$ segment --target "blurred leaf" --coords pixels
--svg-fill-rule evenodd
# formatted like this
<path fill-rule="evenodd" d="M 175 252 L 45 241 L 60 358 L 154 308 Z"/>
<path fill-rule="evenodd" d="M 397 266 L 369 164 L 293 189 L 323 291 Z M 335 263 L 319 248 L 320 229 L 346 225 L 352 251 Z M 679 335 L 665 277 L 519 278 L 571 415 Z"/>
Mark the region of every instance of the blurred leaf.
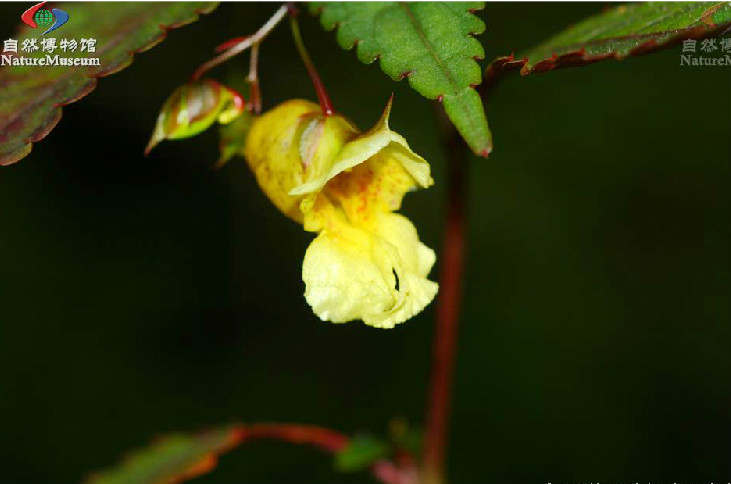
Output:
<path fill-rule="evenodd" d="M 80 52 L 80 46 L 74 54 L 55 51 L 62 57 L 99 57 L 101 66 L 22 66 L 2 67 L 0 75 L 0 165 L 8 165 L 16 162 L 29 154 L 33 143 L 43 139 L 55 126 L 62 116 L 61 107 L 79 100 L 94 89 L 98 78 L 113 74 L 130 65 L 134 54 L 148 50 L 164 40 L 167 31 L 195 21 L 199 14 L 211 12 L 216 6 L 216 2 L 162 2 L 94 3 L 70 3 L 62 7 L 70 14 L 70 21 L 62 27 L 62 37 L 70 39 L 96 38 L 96 53 Z M 19 47 L 25 38 L 36 38 L 39 45 L 42 30 L 25 27 L 17 35 Z M 45 57 L 45 53 L 38 51 L 25 57 Z"/>
<path fill-rule="evenodd" d="M 335 466 L 338 471 L 345 472 L 353 472 L 365 469 L 372 465 L 376 461 L 388 457 L 390 452 L 390 448 L 388 444 L 371 436 L 361 435 L 352 438 L 346 447 L 338 452 L 335 456 Z"/>
<path fill-rule="evenodd" d="M 256 423 L 249 425 L 234 425 L 198 434 L 177 434 L 164 437 L 149 447 L 133 453 L 117 467 L 90 477 L 84 484 L 172 484 L 191 479 L 211 471 L 216 466 L 218 456 L 238 445 L 255 440 L 272 440 L 300 445 L 309 445 L 327 452 L 336 454 L 340 452 L 348 445 L 349 439 L 342 433 L 318 426 L 287 423 Z"/>
<path fill-rule="evenodd" d="M 423 440 L 423 436 L 421 430 L 410 425 L 406 419 L 398 417 L 389 422 L 388 431 L 389 440 L 394 449 L 408 452 L 413 455 L 417 455 L 421 454 Z"/>
<path fill-rule="evenodd" d="M 433 2 L 417 3 L 395 2 L 314 2 L 310 4 L 311 12 L 321 14 L 321 24 L 327 30 L 338 29 L 337 38 L 339 45 L 346 50 L 356 46 L 357 57 L 367 64 L 379 59 L 382 70 L 396 81 L 407 78 L 411 87 L 428 99 L 440 99 L 449 117 L 475 153 L 485 156 L 492 150 L 492 140 L 481 99 L 473 88 L 481 82 L 481 69 L 475 60 L 484 58 L 484 51 L 480 43 L 473 35 L 483 33 L 485 24 L 470 12 L 484 8 L 483 2 Z"/>
<path fill-rule="evenodd" d="M 676 45 L 687 39 L 698 39 L 716 35 L 731 27 L 731 2 L 651 2 L 621 5 L 589 18 L 567 29 L 524 54 L 517 56 L 500 57 L 493 61 L 486 71 L 487 82 L 494 81 L 502 72 L 519 68 L 522 75 L 553 70 L 557 68 L 581 66 L 607 59 L 621 59 L 630 56 L 643 54 Z"/>
<path fill-rule="evenodd" d="M 85 484 L 171 484 L 196 477 L 212 470 L 217 465 L 217 456 L 238 444 L 241 440 L 240 432 L 233 427 L 197 434 L 182 434 L 166 436 L 147 448 L 133 453 L 117 467 L 90 477 Z"/>

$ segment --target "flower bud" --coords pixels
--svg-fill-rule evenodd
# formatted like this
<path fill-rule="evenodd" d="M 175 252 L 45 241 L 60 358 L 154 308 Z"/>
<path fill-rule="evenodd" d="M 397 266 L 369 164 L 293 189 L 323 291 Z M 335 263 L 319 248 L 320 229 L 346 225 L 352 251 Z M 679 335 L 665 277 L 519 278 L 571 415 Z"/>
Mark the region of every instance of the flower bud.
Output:
<path fill-rule="evenodd" d="M 241 115 L 244 111 L 245 102 L 243 97 L 236 91 L 215 81 L 206 79 L 188 82 L 175 90 L 166 101 L 158 117 L 153 134 L 145 150 L 146 155 L 163 139 L 179 139 L 191 137 L 203 131 L 209 127 L 216 121 L 222 124 L 228 123 Z"/>

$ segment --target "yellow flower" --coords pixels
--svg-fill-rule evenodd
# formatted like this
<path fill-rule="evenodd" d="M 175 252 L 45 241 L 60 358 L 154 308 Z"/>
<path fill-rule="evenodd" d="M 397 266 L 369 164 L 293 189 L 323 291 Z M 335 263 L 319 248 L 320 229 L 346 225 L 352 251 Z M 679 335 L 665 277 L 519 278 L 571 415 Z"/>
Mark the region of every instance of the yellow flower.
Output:
<path fill-rule="evenodd" d="M 293 100 L 281 104 L 253 121 L 246 140 L 244 154 L 262 189 L 281 211 L 304 226 L 305 230 L 320 233 L 306 251 L 301 274 L 306 285 L 305 298 L 321 319 L 338 323 L 359 319 L 372 326 L 388 329 L 420 312 L 435 296 L 439 286 L 426 278 L 435 261 L 435 253 L 419 241 L 415 227 L 408 219 L 393 212 L 399 209 L 405 193 L 419 187 L 428 187 L 433 183 L 428 163 L 410 149 L 405 139 L 389 129 L 390 100 L 381 118 L 373 128 L 362 134 L 348 119 L 338 115 L 325 117 L 318 105 L 302 100 Z"/>

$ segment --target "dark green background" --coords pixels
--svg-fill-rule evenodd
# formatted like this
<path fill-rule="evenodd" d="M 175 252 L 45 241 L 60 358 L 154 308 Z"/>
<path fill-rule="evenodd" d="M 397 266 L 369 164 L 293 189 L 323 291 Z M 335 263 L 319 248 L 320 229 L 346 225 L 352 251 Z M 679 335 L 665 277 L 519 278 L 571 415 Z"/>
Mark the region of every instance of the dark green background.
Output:
<path fill-rule="evenodd" d="M 299 268 L 311 235 L 276 211 L 259 190 L 242 159 L 219 171 L 210 169 L 217 156 L 215 133 L 176 143 L 163 143 L 148 159 L 141 156 L 162 102 L 222 40 L 251 32 L 273 12 L 275 4 L 227 4 L 194 25 L 170 33 L 167 42 L 137 57 L 131 67 L 101 82 L 92 95 L 66 108 L 60 125 L 19 164 L 0 170 L 0 480 L 5 483 L 74 483 L 88 472 L 115 464 L 121 454 L 165 433 L 236 421 L 294 421 L 320 424 L 347 431 L 384 432 L 390 418 L 401 415 L 417 425 L 422 422 L 435 306 L 393 331 L 374 330 L 359 323 L 337 326 L 318 321 L 304 301 Z M 572 481 L 729 481 L 730 336 L 731 112 L 730 68 L 679 68 L 679 47 L 650 56 L 521 78 L 514 74 L 497 87 L 487 109 L 496 144 L 491 158 L 471 160 L 468 257 L 449 467 L 453 483 Z M 444 213 L 446 164 L 430 102 L 337 47 L 334 34 L 321 31 L 315 18 L 303 19 L 303 32 L 337 108 L 366 128 L 376 120 L 391 91 L 396 92 L 392 124 L 432 164 L 436 186 L 406 197 L 403 211 L 417 224 L 422 239 L 439 253 Z M 330 458 L 313 449 L 258 442 L 224 456 L 216 472 L 194 482 L 366 482 L 369 474 L 335 475 Z M 556 31 L 604 7 L 600 4 L 489 4 L 484 11 L 486 59 L 530 47 Z M 285 26 L 263 44 L 261 74 L 266 108 L 290 97 L 315 97 Z M 6 39 L 27 3 L 2 4 L 0 16 Z M 222 78 L 246 67 L 244 56 L 216 72 Z"/>

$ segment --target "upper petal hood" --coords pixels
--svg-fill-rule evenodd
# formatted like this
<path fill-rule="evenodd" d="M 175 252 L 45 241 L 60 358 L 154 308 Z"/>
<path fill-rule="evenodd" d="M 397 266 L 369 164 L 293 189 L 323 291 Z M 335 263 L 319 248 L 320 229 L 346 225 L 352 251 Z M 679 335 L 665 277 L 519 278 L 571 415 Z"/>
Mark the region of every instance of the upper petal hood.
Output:
<path fill-rule="evenodd" d="M 341 116 L 324 117 L 319 105 L 303 100 L 291 100 L 281 104 L 254 120 L 247 136 L 245 147 L 245 157 L 255 175 L 260 186 L 274 204 L 284 213 L 298 222 L 302 222 L 302 214 L 299 209 L 299 203 L 303 197 L 290 193 L 294 189 L 311 177 L 311 172 L 315 167 L 327 165 L 337 156 L 346 142 L 358 135 L 357 129 L 345 118 Z"/>
<path fill-rule="evenodd" d="M 334 158 L 328 160 L 323 158 L 320 163 L 308 167 L 308 172 L 303 183 L 291 190 L 289 194 L 293 196 L 300 196 L 319 191 L 333 178 L 344 171 L 348 170 L 366 161 L 383 150 L 388 150 L 391 155 L 398 159 L 421 187 L 428 187 L 433 183 L 428 162 L 412 151 L 404 138 L 398 134 L 390 130 L 388 124 L 392 103 L 392 98 L 390 98 L 379 121 L 370 130 L 345 143 Z"/>

